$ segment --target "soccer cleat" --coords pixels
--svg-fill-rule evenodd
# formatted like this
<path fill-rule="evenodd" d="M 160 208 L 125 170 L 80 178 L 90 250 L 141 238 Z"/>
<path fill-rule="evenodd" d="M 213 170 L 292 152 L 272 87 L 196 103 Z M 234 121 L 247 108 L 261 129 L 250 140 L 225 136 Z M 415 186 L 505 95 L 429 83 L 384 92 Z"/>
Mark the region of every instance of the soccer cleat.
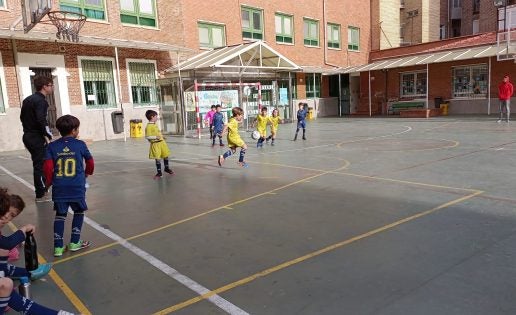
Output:
<path fill-rule="evenodd" d="M 155 175 L 154 176 L 155 181 L 157 179 L 159 179 L 164 175 L 160 172 L 159 172 Z"/>
<path fill-rule="evenodd" d="M 65 250 L 65 248 L 63 247 L 55 247 L 54 250 L 54 257 L 61 257 L 63 254 Z"/>
<path fill-rule="evenodd" d="M 39 264 L 39 267 L 36 269 L 32 271 L 30 271 L 30 278 L 32 281 L 40 279 L 48 274 L 52 268 L 52 265 L 48 263 L 44 264 Z"/>
<path fill-rule="evenodd" d="M 174 172 L 169 168 L 165 168 L 165 170 L 164 171 L 170 175 L 174 175 Z"/>
<path fill-rule="evenodd" d="M 306 137 L 304 136 L 301 138 L 304 140 L 306 140 Z"/>
<path fill-rule="evenodd" d="M 224 147 L 224 144 L 222 143 L 220 143 L 220 147 Z"/>
<path fill-rule="evenodd" d="M 243 162 L 238 162 L 239 166 L 241 166 L 243 168 L 248 168 L 249 166 L 247 163 Z"/>
<path fill-rule="evenodd" d="M 273 140 L 271 143 L 271 146 L 274 146 L 275 144 Z"/>
<path fill-rule="evenodd" d="M 224 161 L 224 156 L 222 155 L 221 154 L 218 158 L 218 165 L 221 167 Z"/>
<path fill-rule="evenodd" d="M 497 119 L 497 123 L 501 123 L 502 121 L 500 118 L 498 121 Z"/>
<path fill-rule="evenodd" d="M 92 244 L 88 241 L 79 240 L 79 242 L 75 243 L 71 243 L 68 245 L 68 249 L 73 252 L 78 251 L 85 248 L 89 247 Z"/>

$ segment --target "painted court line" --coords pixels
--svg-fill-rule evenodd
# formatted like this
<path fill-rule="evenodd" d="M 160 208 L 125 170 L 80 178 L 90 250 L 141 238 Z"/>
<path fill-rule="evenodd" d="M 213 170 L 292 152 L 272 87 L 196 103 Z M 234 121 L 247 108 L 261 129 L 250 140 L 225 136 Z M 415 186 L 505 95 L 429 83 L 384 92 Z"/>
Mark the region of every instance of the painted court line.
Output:
<path fill-rule="evenodd" d="M 403 224 L 428 215 L 442 209 L 464 201 L 483 193 L 482 191 L 478 191 L 471 194 L 451 201 L 436 207 L 386 225 L 362 234 L 343 241 L 326 247 L 308 254 L 256 273 L 250 276 L 226 285 L 210 292 L 203 296 L 196 297 L 155 313 L 154 315 L 163 315 L 171 313 L 201 301 L 208 298 L 212 295 L 219 294 L 249 283 L 259 278 L 263 277 L 291 266 L 340 248 L 355 242 L 375 235 L 386 231 Z"/>
<path fill-rule="evenodd" d="M 111 239 L 117 242 L 121 245 L 161 271 L 198 294 L 202 296 L 210 292 L 211 291 L 188 277 L 180 273 L 176 270 L 155 257 L 129 242 L 113 232 L 104 228 L 94 221 L 85 216 L 84 222 Z M 226 300 L 215 294 L 209 296 L 208 300 L 223 310 L 230 314 L 248 314 L 248 313 Z M 33 190 L 35 188 L 29 183 L 0 165 L 0 169 L 23 184 L 27 187 Z"/>

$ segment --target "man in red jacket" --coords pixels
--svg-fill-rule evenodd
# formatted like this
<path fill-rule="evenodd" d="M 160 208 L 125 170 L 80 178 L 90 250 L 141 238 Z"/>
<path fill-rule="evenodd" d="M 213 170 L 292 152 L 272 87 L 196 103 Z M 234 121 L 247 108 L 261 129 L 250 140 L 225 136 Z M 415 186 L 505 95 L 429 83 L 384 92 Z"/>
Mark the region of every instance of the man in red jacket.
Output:
<path fill-rule="evenodd" d="M 509 75 L 505 75 L 502 82 L 500 83 L 498 87 L 499 93 L 499 100 L 500 118 L 498 121 L 498 123 L 502 122 L 503 118 L 503 110 L 505 107 L 506 115 L 506 121 L 509 122 L 510 120 L 510 100 L 513 93 L 513 85 L 510 81 Z"/>

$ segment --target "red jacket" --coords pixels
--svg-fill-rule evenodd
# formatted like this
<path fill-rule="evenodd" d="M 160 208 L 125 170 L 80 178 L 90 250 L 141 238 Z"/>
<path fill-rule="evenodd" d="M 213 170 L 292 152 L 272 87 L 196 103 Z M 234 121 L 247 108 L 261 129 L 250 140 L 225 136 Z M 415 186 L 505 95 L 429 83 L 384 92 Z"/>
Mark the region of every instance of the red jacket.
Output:
<path fill-rule="evenodd" d="M 510 82 L 504 82 L 502 81 L 499 85 L 498 87 L 499 91 L 499 99 L 502 100 L 509 100 L 511 97 L 513 93 L 513 84 Z"/>

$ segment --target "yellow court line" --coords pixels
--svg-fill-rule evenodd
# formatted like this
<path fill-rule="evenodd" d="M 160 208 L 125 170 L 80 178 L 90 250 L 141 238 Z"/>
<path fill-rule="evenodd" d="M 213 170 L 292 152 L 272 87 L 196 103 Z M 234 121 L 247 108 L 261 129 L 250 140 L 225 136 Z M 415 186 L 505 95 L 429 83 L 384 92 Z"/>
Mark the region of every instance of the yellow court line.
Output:
<path fill-rule="evenodd" d="M 70 260 L 76 259 L 76 258 L 94 253 L 114 246 L 120 243 L 116 242 L 113 242 L 111 243 L 97 247 L 95 246 L 94 248 L 84 251 L 78 252 L 80 253 L 74 253 L 73 255 L 63 258 L 59 258 L 61 259 L 52 262 L 53 265 L 61 264 Z"/>
<path fill-rule="evenodd" d="M 391 229 L 398 226 L 435 212 L 439 210 L 464 201 L 483 193 L 482 191 L 478 191 L 471 194 L 451 201 L 436 207 L 397 221 L 354 237 L 326 247 L 308 254 L 267 269 L 242 279 L 226 285 L 202 295 L 188 300 L 157 312 L 153 315 L 164 315 L 179 310 L 208 298 L 214 295 L 219 294 L 251 282 L 255 280 L 291 266 L 350 244 L 355 242 Z"/>
<path fill-rule="evenodd" d="M 84 315 L 90 315 L 92 314 L 77 296 L 63 280 L 52 268 L 49 274 L 50 278 L 54 281 L 59 288 L 79 312 Z M 43 256 L 38 253 L 38 261 L 42 263 L 47 263 Z M 12 231 L 17 231 L 17 227 L 10 221 L 8 224 Z"/>

